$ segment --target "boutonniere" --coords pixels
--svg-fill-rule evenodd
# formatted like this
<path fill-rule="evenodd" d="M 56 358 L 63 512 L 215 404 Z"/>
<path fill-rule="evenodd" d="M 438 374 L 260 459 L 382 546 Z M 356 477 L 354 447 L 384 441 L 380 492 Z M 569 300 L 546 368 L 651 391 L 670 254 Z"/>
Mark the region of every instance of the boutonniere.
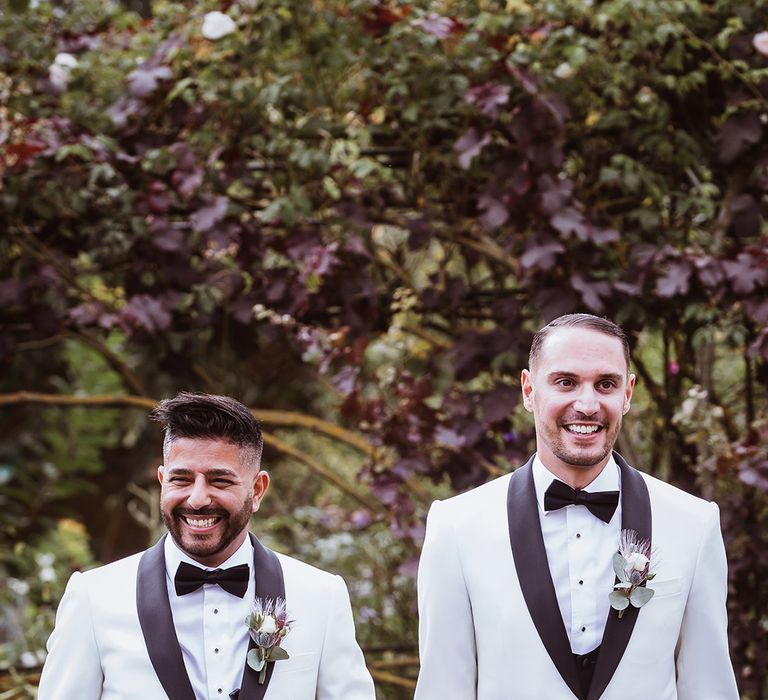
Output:
<path fill-rule="evenodd" d="M 279 646 L 283 639 L 290 631 L 294 621 L 288 620 L 286 604 L 282 598 L 272 599 L 266 599 L 256 598 L 251 612 L 246 619 L 246 623 L 249 629 L 249 633 L 255 644 L 255 648 L 250 650 L 247 655 L 246 662 L 253 670 L 259 673 L 258 682 L 263 685 L 266 677 L 267 663 L 282 660 L 289 659 L 289 654 Z"/>
<path fill-rule="evenodd" d="M 613 557 L 613 568 L 619 581 L 609 595 L 611 607 L 619 612 L 617 617 L 621 618 L 625 610 L 631 604 L 638 609 L 651 600 L 654 594 L 653 590 L 643 584 L 653 579 L 656 574 L 650 572 L 651 562 L 651 544 L 648 540 L 641 538 L 635 530 L 625 529 L 621 531 L 619 551 Z"/>

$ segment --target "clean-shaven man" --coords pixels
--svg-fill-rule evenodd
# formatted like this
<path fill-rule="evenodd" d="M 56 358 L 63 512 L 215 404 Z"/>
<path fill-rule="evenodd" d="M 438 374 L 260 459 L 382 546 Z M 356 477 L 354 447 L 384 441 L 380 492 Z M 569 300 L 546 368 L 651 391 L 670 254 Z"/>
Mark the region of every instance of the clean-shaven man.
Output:
<path fill-rule="evenodd" d="M 612 322 L 585 313 L 558 318 L 536 334 L 521 381 L 524 406 L 534 415 L 537 451 L 528 463 L 513 472 L 462 495 L 432 504 L 418 575 L 421 668 L 416 693 L 417 700 L 739 700 L 728 650 L 726 610 L 726 561 L 716 506 L 633 469 L 612 449 L 630 405 L 635 379 L 629 371 L 629 350 L 624 332 Z M 625 610 L 613 609 L 610 597 L 618 578 L 613 563 L 623 537 L 636 544 L 634 555 L 624 547 L 626 565 L 618 570 L 636 587 L 619 589 L 612 600 Z"/>
<path fill-rule="evenodd" d="M 184 393 L 160 403 L 153 415 L 164 426 L 163 465 L 158 468 L 162 518 L 170 533 L 149 550 L 91 571 L 72 575 L 58 610 L 39 689 L 39 700 L 230 700 L 375 700 L 374 686 L 356 639 L 349 597 L 343 579 L 267 549 L 246 528 L 269 488 L 269 474 L 259 468 L 263 444 L 258 424 L 245 406 L 229 397 Z M 245 621 L 256 599 L 285 601 L 291 626 L 279 645 L 289 657 L 267 663 L 263 676 L 246 663 L 246 653 L 255 646 Z"/>

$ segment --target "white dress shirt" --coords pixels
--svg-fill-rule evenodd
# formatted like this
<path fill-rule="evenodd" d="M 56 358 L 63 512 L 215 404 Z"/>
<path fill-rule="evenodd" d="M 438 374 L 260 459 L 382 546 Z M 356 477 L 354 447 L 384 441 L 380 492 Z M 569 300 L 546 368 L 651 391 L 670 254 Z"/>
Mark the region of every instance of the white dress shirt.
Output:
<path fill-rule="evenodd" d="M 621 521 L 621 502 L 608 524 L 595 516 L 583 505 L 570 505 L 550 512 L 544 511 L 544 495 L 555 476 L 547 470 L 536 454 L 533 465 L 533 474 L 541 526 L 549 567 L 564 625 L 574 653 L 583 654 L 590 652 L 601 643 L 610 607 L 609 598 L 615 579 L 612 561 L 619 544 Z M 583 491 L 620 491 L 620 471 L 612 456 L 602 471 Z"/>
<path fill-rule="evenodd" d="M 255 582 L 253 568 L 253 547 L 248 536 L 235 554 L 218 567 L 205 567 L 181 551 L 169 535 L 165 541 L 166 581 L 174 625 L 188 675 L 197 700 L 228 700 L 230 693 L 241 685 L 248 644 L 248 630 L 245 622 L 255 596 Z M 205 584 L 195 591 L 181 596 L 176 595 L 174 578 L 178 565 L 183 561 L 207 570 L 248 564 L 250 573 L 247 592 L 242 599 L 229 593 L 216 584 Z"/>

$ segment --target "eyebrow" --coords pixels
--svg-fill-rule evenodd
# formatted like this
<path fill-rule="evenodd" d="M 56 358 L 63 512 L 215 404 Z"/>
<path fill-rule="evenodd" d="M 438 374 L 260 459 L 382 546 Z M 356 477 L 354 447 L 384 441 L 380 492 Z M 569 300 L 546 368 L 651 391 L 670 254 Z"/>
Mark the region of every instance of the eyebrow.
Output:
<path fill-rule="evenodd" d="M 213 468 L 203 472 L 207 478 L 224 476 L 236 478 L 237 474 L 232 470 L 221 468 Z M 173 467 L 169 469 L 169 473 L 184 476 L 191 475 L 195 473 L 192 469 L 181 467 Z"/>
<path fill-rule="evenodd" d="M 572 379 L 580 379 L 579 375 L 571 372 L 555 370 L 547 374 L 547 379 L 551 381 L 551 380 L 562 377 Z M 612 380 L 619 383 L 624 379 L 623 375 L 616 373 L 602 373 L 597 380 L 598 382 L 608 380 Z"/>

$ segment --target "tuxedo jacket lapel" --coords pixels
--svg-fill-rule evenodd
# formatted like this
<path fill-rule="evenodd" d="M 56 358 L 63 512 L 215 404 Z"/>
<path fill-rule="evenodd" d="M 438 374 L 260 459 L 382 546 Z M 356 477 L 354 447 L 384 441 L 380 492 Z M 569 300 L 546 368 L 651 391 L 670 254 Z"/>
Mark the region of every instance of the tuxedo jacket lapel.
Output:
<path fill-rule="evenodd" d="M 511 475 L 507 498 L 509 533 L 514 562 L 521 589 L 529 612 L 540 637 L 548 653 L 561 676 L 575 696 L 583 700 L 583 693 L 575 662 L 562 618 L 548 564 L 539 517 L 532 470 L 533 458 Z"/>
<path fill-rule="evenodd" d="M 604 633 L 601 647 L 587 700 L 597 700 L 606 688 L 621 660 L 633 631 L 640 609 L 629 605 L 620 620 L 616 611 L 610 609 Z M 652 533 L 652 518 L 649 493 L 645 481 L 639 472 L 629 466 L 621 456 L 613 453 L 621 473 L 621 528 L 634 530 L 644 539 L 651 541 Z"/>
<path fill-rule="evenodd" d="M 285 584 L 281 565 L 276 555 L 270 550 L 263 546 L 253 534 L 249 533 L 254 549 L 254 567 L 256 586 L 255 597 L 272 599 L 281 598 L 285 599 Z M 274 663 L 268 663 L 264 685 L 258 683 L 258 674 L 245 663 L 243 677 L 239 694 L 234 696 L 239 700 L 263 700 L 274 670 Z M 249 651 L 255 647 L 253 640 L 249 639 Z"/>
<path fill-rule="evenodd" d="M 195 700 L 195 695 L 188 677 L 174 626 L 167 590 L 164 550 L 165 534 L 154 546 L 143 553 L 138 566 L 136 586 L 136 598 L 138 615 L 141 628 L 152 665 L 159 680 L 170 700 Z"/>

